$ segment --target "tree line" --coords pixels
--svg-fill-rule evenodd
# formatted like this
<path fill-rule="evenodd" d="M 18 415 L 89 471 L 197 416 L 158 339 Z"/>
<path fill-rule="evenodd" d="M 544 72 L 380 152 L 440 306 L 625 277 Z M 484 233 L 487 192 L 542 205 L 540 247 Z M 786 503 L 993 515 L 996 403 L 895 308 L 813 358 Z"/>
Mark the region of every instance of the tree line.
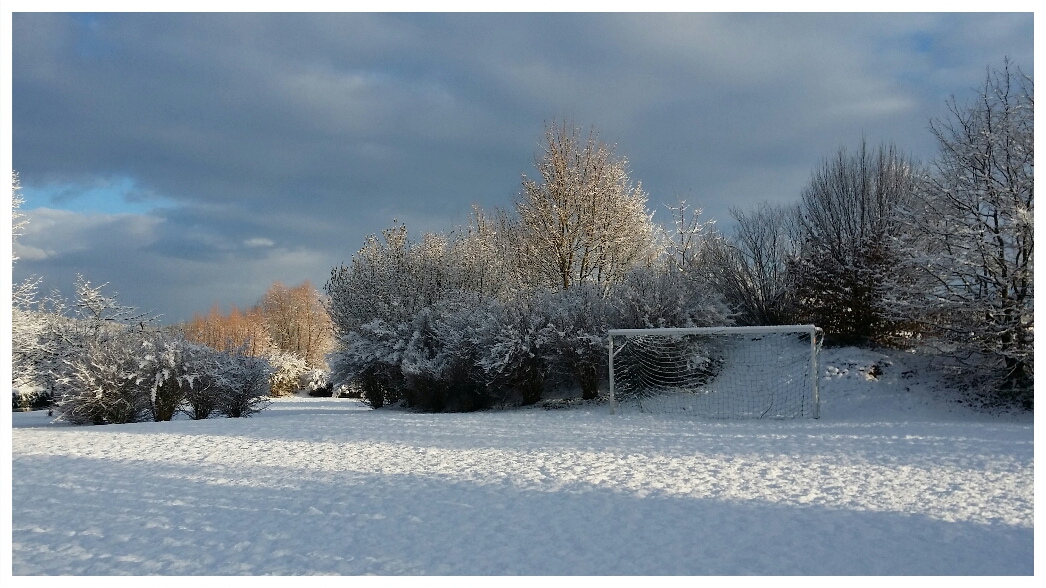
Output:
<path fill-rule="evenodd" d="M 242 347 L 252 356 L 271 355 L 274 351 L 292 355 L 302 363 L 302 369 L 326 369 L 326 354 L 330 351 L 332 343 L 331 323 L 320 294 L 307 279 L 297 286 L 287 287 L 278 281 L 274 282 L 255 305 L 243 311 L 232 305 L 228 314 L 223 314 L 217 304 L 206 314 L 194 313 L 192 318 L 176 327 L 184 337 L 190 341 L 224 351 Z"/>
<path fill-rule="evenodd" d="M 760 204 L 751 210 L 731 209 L 736 231 L 724 235 L 683 202 L 673 209 L 671 226 L 654 224 L 641 183 L 631 181 L 626 160 L 592 130 L 587 134 L 565 122 L 548 125 L 535 161 L 536 177 L 522 177 L 522 188 L 511 211 L 474 209 L 467 226 L 410 240 L 405 226 L 399 223 L 368 239 L 349 264 L 334 268 L 325 289 L 336 338 L 330 362 L 334 380 L 349 382 L 376 407 L 395 401 L 426 410 L 471 410 L 495 405 L 535 403 L 549 387 L 575 386 L 585 398 L 594 398 L 606 365 L 606 328 L 627 328 L 814 323 L 824 329 L 829 344 L 891 345 L 935 354 L 941 369 L 988 400 L 1033 404 L 1033 82 L 1006 62 L 1001 70 L 989 70 L 976 98 L 967 104 L 949 100 L 947 117 L 929 122 L 939 153 L 930 163 L 918 162 L 894 145 L 843 147 L 816 168 L 796 205 Z"/>

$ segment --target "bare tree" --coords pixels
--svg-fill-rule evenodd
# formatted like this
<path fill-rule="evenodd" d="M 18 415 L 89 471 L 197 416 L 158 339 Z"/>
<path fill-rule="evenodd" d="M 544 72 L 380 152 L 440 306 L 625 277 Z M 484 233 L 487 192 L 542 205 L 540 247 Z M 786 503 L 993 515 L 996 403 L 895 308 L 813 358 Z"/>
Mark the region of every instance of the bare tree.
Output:
<path fill-rule="evenodd" d="M 940 150 L 932 172 L 920 186 L 917 201 L 905 211 L 907 267 L 917 279 L 908 285 L 901 284 L 893 308 L 916 318 L 935 335 L 943 350 L 970 366 L 990 368 L 1001 377 L 997 385 L 1030 407 L 1033 395 L 1033 243 L 1034 107 L 1032 78 L 1015 71 L 1006 60 L 1002 71 L 990 70 L 976 100 L 966 106 L 950 100 L 948 118 L 930 122 Z"/>
<path fill-rule="evenodd" d="M 748 213 L 733 207 L 730 212 L 737 224 L 732 238 L 719 237 L 710 239 L 704 250 L 703 265 L 707 268 L 711 280 L 736 315 L 736 322 L 743 325 L 768 325 L 789 324 L 795 321 L 795 304 L 794 289 L 788 267 L 798 254 L 798 228 L 795 223 L 795 211 L 787 207 L 776 207 L 765 203 Z"/>
<path fill-rule="evenodd" d="M 703 249 L 715 235 L 715 220 L 700 222 L 700 216 L 704 210 L 700 208 L 691 208 L 685 200 L 680 200 L 676 207 L 668 207 L 671 212 L 674 232 L 664 237 L 664 247 L 668 266 L 677 268 L 685 273 L 699 271 Z"/>
<path fill-rule="evenodd" d="M 655 229 L 646 207 L 646 195 L 638 184 L 633 186 L 628 176 L 626 159 L 615 156 L 613 147 L 600 141 L 593 130 L 585 141 L 580 130 L 564 123 L 560 126 L 552 125 L 546 128 L 541 153 L 534 162 L 542 180 L 535 181 L 523 176 L 523 189 L 515 205 L 520 219 L 520 244 L 525 272 L 538 284 L 557 290 L 565 290 L 579 283 L 594 282 L 606 290 L 613 283 L 621 280 L 632 267 L 656 257 Z"/>

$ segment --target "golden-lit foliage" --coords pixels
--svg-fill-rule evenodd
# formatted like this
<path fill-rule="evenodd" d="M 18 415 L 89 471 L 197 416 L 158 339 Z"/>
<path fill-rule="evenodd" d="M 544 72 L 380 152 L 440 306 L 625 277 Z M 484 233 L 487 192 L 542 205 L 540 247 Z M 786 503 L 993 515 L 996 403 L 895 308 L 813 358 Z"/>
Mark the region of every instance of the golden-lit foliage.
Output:
<path fill-rule="evenodd" d="M 216 303 L 205 317 L 195 313 L 192 320 L 182 325 L 183 332 L 187 340 L 209 346 L 220 351 L 229 351 L 245 345 L 247 354 L 254 356 L 260 355 L 268 349 L 270 342 L 260 310 L 256 306 L 243 312 L 233 304 L 228 315 L 223 314 Z"/>
<path fill-rule="evenodd" d="M 273 346 L 303 358 L 310 367 L 318 367 L 324 364 L 324 357 L 331 347 L 332 341 L 332 331 L 331 322 L 319 294 L 308 280 L 290 289 L 277 281 L 269 289 L 258 304 L 268 335 Z"/>
<path fill-rule="evenodd" d="M 302 357 L 310 367 L 324 367 L 325 355 L 330 349 L 332 342 L 331 324 L 319 294 L 310 282 L 306 281 L 290 289 L 279 282 L 274 282 L 257 304 L 244 311 L 233 305 L 228 314 L 223 314 L 216 303 L 206 316 L 197 314 L 181 327 L 186 339 L 223 351 L 245 346 L 248 354 L 254 356 L 265 354 L 272 347 Z"/>

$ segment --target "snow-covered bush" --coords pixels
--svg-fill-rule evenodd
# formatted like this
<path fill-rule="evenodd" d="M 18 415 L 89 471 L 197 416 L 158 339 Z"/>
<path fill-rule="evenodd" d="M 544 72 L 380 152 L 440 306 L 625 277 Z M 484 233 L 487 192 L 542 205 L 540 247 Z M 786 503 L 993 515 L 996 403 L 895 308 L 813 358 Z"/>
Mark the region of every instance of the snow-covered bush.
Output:
<path fill-rule="evenodd" d="M 543 355 L 560 377 L 569 376 L 581 390 L 583 400 L 595 399 L 598 394 L 598 386 L 605 371 L 607 350 L 607 330 L 610 326 L 612 307 L 607 298 L 603 296 L 601 287 L 593 283 L 583 283 L 561 292 L 539 296 L 538 303 L 547 308 L 549 324 L 547 350 Z"/>
<path fill-rule="evenodd" d="M 213 377 L 217 395 L 217 403 L 216 410 L 220 413 L 233 418 L 247 417 L 264 409 L 268 404 L 268 398 L 270 391 L 270 377 L 274 370 L 266 358 L 250 356 L 242 348 L 234 352 L 216 355 L 217 363 Z"/>
<path fill-rule="evenodd" d="M 247 357 L 244 348 L 228 353 L 191 343 L 174 331 L 146 327 L 144 320 L 130 327 L 126 318 L 139 316 L 81 278 L 77 281 L 77 301 L 69 308 L 61 297 L 54 295 L 48 299 L 46 307 L 47 327 L 44 331 L 49 351 L 39 359 L 41 378 L 50 390 L 55 390 L 55 409 L 59 417 L 75 424 L 129 423 L 144 420 L 167 421 L 180 411 L 195 419 L 207 418 L 216 413 L 234 417 L 247 416 L 264 408 L 272 368 L 266 359 Z"/>
<path fill-rule="evenodd" d="M 221 389 L 219 388 L 217 375 L 223 362 L 224 353 L 203 345 L 192 344 L 187 342 L 184 348 L 182 357 L 185 364 L 184 372 L 193 375 L 185 377 L 184 402 L 181 408 L 182 412 L 194 420 L 207 419 L 218 410 Z"/>
<path fill-rule="evenodd" d="M 409 325 L 405 323 L 391 325 L 381 319 L 377 318 L 342 335 L 335 350 L 328 357 L 332 381 L 352 385 L 360 390 L 360 394 L 372 407 L 377 408 L 400 401 L 403 386 L 400 365 L 403 350 L 409 338 Z"/>
<path fill-rule="evenodd" d="M 312 369 L 300 375 L 298 383 L 298 389 L 306 391 L 311 396 L 329 397 L 334 395 L 334 387 L 329 378 L 329 374 L 326 370 L 318 369 Z"/>
<path fill-rule="evenodd" d="M 479 363 L 493 392 L 493 399 L 496 403 L 529 405 L 538 402 L 542 397 L 552 368 L 551 343 L 556 340 L 549 322 L 548 309 L 535 298 L 526 299 L 518 296 L 496 307 L 495 326 L 492 339 L 479 359 Z"/>
<path fill-rule="evenodd" d="M 411 321 L 392 325 L 377 319 L 344 336 L 342 351 L 329 358 L 333 380 L 356 383 L 369 403 L 376 407 L 402 400 L 409 406 L 424 410 L 473 410 L 490 405 L 485 392 L 485 379 L 477 358 L 484 348 L 483 315 L 462 299 L 438 304 L 436 308 L 422 308 Z M 478 296 L 465 296 L 474 299 Z"/>
<path fill-rule="evenodd" d="M 169 421 L 178 410 L 184 398 L 183 389 L 180 380 L 181 372 L 184 365 L 177 341 L 157 332 L 143 341 L 142 356 L 139 362 L 139 379 L 141 384 L 149 390 L 149 400 L 148 407 L 150 415 L 154 421 Z"/>
<path fill-rule="evenodd" d="M 498 301 L 474 293 L 459 292 L 431 308 L 424 309 L 416 316 L 412 325 L 413 335 L 404 350 L 401 366 L 404 377 L 404 396 L 408 406 L 434 411 L 471 411 L 489 407 L 492 403 L 486 375 L 479 362 L 483 354 L 490 347 L 497 324 L 496 320 Z"/>
<path fill-rule="evenodd" d="M 700 275 L 688 275 L 672 266 L 636 268 L 632 270 L 623 281 L 615 285 L 610 295 L 609 321 L 616 328 L 700 327 L 731 324 L 730 311 L 723 301 L 721 295 Z"/>
<path fill-rule="evenodd" d="M 301 376 L 309 371 L 305 359 L 295 354 L 273 347 L 264 356 L 272 368 L 270 379 L 270 395 L 274 397 L 288 396 L 294 394 L 299 389 L 299 383 Z"/>
<path fill-rule="evenodd" d="M 89 341 L 73 355 L 65 360 L 66 368 L 61 377 L 63 393 L 55 404 L 55 410 L 61 418 L 75 424 L 117 424 L 137 422 L 143 419 L 150 410 L 149 386 L 143 382 L 140 358 L 143 354 L 142 339 L 135 333 L 122 330 L 113 333 L 103 334 Z"/>

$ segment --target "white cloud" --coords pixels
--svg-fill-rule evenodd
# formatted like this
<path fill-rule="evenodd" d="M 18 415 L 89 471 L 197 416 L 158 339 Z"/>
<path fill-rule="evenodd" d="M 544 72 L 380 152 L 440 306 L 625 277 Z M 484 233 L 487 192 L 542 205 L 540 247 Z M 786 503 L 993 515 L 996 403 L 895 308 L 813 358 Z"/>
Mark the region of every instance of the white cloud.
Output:
<path fill-rule="evenodd" d="M 274 241 L 270 239 L 258 237 L 254 237 L 256 238 L 251 238 L 244 241 L 244 246 L 254 248 L 259 247 L 271 247 L 275 245 Z"/>
<path fill-rule="evenodd" d="M 76 273 L 80 273 L 96 284 L 108 283 L 107 292 L 117 293 L 122 303 L 160 314 L 164 323 L 187 319 L 195 312 L 203 312 L 216 302 L 227 308 L 230 303 L 243 307 L 253 304 L 274 280 L 293 285 L 308 279 L 318 286 L 338 259 L 328 253 L 300 247 L 293 249 L 277 247 L 274 240 L 262 237 L 238 238 L 231 242 L 202 228 L 189 230 L 157 216 L 128 214 L 86 214 L 69 211 L 40 208 L 26 211 L 29 222 L 15 246 L 15 254 L 20 257 L 13 267 L 15 283 L 34 275 L 42 277 L 41 292 L 56 288 L 68 295 Z M 231 246 L 240 243 L 251 249 L 247 250 Z"/>
<path fill-rule="evenodd" d="M 45 257 L 53 257 L 71 253 L 110 250 L 108 245 L 120 242 L 119 251 L 141 248 L 154 243 L 157 238 L 157 228 L 164 221 L 156 216 L 133 214 L 107 214 L 83 213 L 45 208 L 36 208 L 25 211 L 29 222 L 19 240 L 18 251 L 25 252 L 25 259 L 41 259 L 32 257 L 34 250 L 43 253 Z"/>
<path fill-rule="evenodd" d="M 26 245 L 15 243 L 13 248 L 14 254 L 19 260 L 32 261 L 38 261 L 46 259 L 54 255 L 54 251 Z"/>

